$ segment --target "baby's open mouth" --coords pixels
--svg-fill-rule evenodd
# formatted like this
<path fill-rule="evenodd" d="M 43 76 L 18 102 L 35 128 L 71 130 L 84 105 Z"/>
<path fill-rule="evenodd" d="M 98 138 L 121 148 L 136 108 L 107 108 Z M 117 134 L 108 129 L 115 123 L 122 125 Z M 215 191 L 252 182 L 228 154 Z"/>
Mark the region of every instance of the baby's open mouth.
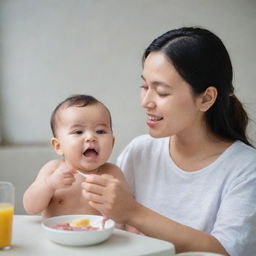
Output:
<path fill-rule="evenodd" d="M 91 148 L 90 150 L 90 148 L 86 150 L 83 154 L 85 157 L 90 157 L 99 155 L 98 154 L 98 152 L 94 149 Z"/>

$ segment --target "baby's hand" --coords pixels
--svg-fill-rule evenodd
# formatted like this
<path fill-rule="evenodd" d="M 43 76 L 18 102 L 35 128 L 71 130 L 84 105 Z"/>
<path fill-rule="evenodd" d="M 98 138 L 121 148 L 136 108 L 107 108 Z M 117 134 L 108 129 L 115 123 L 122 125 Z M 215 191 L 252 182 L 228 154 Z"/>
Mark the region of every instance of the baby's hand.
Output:
<path fill-rule="evenodd" d="M 57 189 L 65 188 L 71 186 L 75 180 L 74 173 L 75 175 L 76 171 L 67 166 L 65 162 L 63 161 L 57 168 L 47 179 L 47 184 L 52 188 L 56 190 Z"/>

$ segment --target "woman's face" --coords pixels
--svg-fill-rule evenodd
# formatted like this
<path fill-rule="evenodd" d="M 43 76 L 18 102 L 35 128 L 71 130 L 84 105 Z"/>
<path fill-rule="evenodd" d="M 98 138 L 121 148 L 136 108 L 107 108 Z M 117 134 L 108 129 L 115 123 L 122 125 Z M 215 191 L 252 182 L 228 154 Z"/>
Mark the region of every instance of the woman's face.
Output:
<path fill-rule="evenodd" d="M 143 83 L 141 87 L 141 105 L 145 110 L 148 117 L 146 122 L 149 127 L 149 132 L 151 136 L 159 138 L 175 135 L 190 134 L 199 123 L 201 123 L 202 117 L 202 112 L 198 109 L 200 98 L 193 95 L 191 87 L 178 73 L 173 65 L 162 52 L 151 52 L 146 59 L 144 63 L 144 67 L 142 75 Z"/>

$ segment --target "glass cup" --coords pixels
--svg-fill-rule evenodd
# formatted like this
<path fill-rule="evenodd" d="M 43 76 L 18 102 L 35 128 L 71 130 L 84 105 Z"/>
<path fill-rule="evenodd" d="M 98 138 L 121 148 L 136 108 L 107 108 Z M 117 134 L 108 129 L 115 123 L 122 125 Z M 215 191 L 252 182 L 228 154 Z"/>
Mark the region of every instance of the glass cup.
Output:
<path fill-rule="evenodd" d="M 14 209 L 14 195 L 15 193 L 13 184 L 8 182 L 0 181 L 0 250 L 4 250 L 9 249 L 11 248 L 12 230 L 13 217 Z"/>

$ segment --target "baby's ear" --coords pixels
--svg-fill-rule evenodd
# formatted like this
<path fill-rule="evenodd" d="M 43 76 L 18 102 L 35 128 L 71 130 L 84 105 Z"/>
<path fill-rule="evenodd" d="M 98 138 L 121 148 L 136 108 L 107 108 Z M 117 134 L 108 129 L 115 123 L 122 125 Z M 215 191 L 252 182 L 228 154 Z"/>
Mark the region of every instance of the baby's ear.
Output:
<path fill-rule="evenodd" d="M 51 144 L 53 147 L 55 151 L 58 155 L 63 156 L 63 152 L 60 144 L 58 139 L 54 137 L 54 138 L 51 139 Z"/>

